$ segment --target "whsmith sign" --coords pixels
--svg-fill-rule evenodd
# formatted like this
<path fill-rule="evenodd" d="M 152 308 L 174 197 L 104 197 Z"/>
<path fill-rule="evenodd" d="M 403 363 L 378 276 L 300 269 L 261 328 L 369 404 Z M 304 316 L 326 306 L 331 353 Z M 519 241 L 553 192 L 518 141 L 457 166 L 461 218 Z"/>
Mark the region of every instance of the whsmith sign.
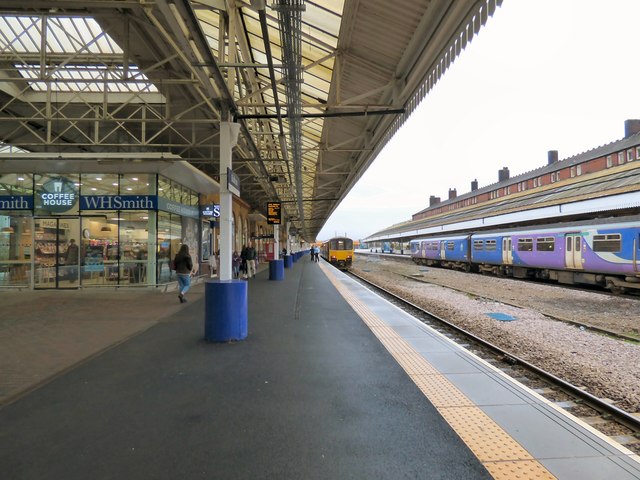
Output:
<path fill-rule="evenodd" d="M 0 196 L 0 210 L 32 210 L 34 204 L 32 195 L 7 195 L 3 196 Z"/>
<path fill-rule="evenodd" d="M 158 197 L 151 195 L 103 195 L 101 196 L 84 196 L 80 197 L 80 205 L 82 210 L 158 210 Z"/>
<path fill-rule="evenodd" d="M 45 208 L 53 212 L 62 213 L 71 209 L 79 198 L 81 211 L 94 210 L 144 210 L 165 211 L 193 218 L 200 218 L 200 212 L 198 207 L 185 205 L 153 195 L 99 195 L 77 196 L 68 192 L 39 192 L 37 197 L 41 204 L 37 208 Z M 34 197 L 29 195 L 6 195 L 0 197 L 0 210 L 34 210 Z M 213 210 L 213 216 L 219 215 L 219 207 Z"/>

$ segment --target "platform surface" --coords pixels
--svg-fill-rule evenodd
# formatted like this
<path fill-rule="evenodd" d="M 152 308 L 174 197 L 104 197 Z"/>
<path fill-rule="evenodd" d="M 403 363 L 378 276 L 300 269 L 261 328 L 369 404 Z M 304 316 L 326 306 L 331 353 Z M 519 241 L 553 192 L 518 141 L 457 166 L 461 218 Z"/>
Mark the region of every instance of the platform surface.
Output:
<path fill-rule="evenodd" d="M 0 299 L 12 315 L 0 317 L 0 470 L 3 479 L 211 478 L 230 479 L 290 479 L 397 478 L 478 479 L 487 478 L 640 479 L 639 460 L 629 452 L 323 262 L 313 263 L 305 256 L 286 271 L 283 281 L 270 281 L 266 264 L 249 282 L 249 335 L 245 341 L 221 344 L 204 342 L 204 286 L 194 285 L 187 304 L 180 304 L 174 292 L 161 293 L 156 291 L 0 292 Z"/>
<path fill-rule="evenodd" d="M 210 478 L 232 479 L 425 478 L 491 478 L 486 470 L 434 408 L 330 282 L 319 265 L 300 259 L 282 281 L 269 281 L 265 270 L 249 281 L 249 336 L 244 342 L 213 344 L 203 341 L 203 299 L 195 286 L 188 303 L 180 306 L 174 292 L 158 295 L 139 292 L 139 316 L 157 315 L 142 322 L 135 334 L 122 322 L 113 321 L 112 328 L 127 330 L 126 341 L 67 367 L 50 381 L 40 379 L 38 388 L 9 400 L 0 410 L 0 469 L 3 479 Z M 75 309 L 87 323 L 92 320 L 86 291 L 64 296 L 65 319 L 75 316 Z M 111 302 L 127 301 L 129 315 L 135 307 L 127 292 L 100 293 L 95 295 L 112 296 Z M 28 297 L 37 303 L 39 293 L 49 292 L 30 292 Z"/>

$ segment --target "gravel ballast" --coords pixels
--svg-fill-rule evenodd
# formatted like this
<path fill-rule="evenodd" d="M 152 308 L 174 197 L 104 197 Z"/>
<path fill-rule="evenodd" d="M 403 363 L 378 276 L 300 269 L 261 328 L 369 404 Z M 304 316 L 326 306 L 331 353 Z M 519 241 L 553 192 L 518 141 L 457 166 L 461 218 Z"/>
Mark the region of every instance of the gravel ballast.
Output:
<path fill-rule="evenodd" d="M 559 286 L 486 276 L 430 267 L 420 267 L 405 260 L 394 260 L 374 255 L 356 254 L 353 268 L 354 272 L 391 291 L 432 313 L 443 318 L 553 374 L 585 389 L 595 396 L 611 400 L 616 406 L 632 413 L 640 411 L 640 344 L 611 338 L 549 317 L 556 316 L 566 320 L 627 334 L 638 335 L 640 328 L 640 300 L 617 297 L 601 293 L 564 288 Z M 515 321 L 500 321 L 489 317 L 487 313 L 501 313 L 514 317 Z"/>

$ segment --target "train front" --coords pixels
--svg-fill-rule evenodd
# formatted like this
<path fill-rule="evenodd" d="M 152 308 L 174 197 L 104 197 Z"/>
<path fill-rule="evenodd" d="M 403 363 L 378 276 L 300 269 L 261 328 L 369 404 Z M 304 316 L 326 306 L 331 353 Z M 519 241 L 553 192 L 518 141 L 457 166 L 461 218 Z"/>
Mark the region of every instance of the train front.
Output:
<path fill-rule="evenodd" d="M 354 253 L 353 248 L 353 243 L 352 239 L 345 237 L 337 237 L 328 241 L 328 261 L 333 265 L 340 269 L 345 270 L 351 268 Z"/>

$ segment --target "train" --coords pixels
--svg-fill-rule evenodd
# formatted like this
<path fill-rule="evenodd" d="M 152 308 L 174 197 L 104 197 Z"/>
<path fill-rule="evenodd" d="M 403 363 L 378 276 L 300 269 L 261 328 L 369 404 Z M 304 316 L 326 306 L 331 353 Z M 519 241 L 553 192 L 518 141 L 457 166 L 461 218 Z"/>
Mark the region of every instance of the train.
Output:
<path fill-rule="evenodd" d="M 323 258 L 332 265 L 342 270 L 347 270 L 351 267 L 354 255 L 354 251 L 353 240 L 347 237 L 334 237 L 323 243 L 320 250 Z"/>
<path fill-rule="evenodd" d="M 563 284 L 600 286 L 615 293 L 635 292 L 640 294 L 640 215 L 621 219 L 596 220 L 522 228 L 463 233 L 414 239 L 410 243 L 412 261 L 419 265 L 442 267 L 514 278 L 548 280 Z"/>

